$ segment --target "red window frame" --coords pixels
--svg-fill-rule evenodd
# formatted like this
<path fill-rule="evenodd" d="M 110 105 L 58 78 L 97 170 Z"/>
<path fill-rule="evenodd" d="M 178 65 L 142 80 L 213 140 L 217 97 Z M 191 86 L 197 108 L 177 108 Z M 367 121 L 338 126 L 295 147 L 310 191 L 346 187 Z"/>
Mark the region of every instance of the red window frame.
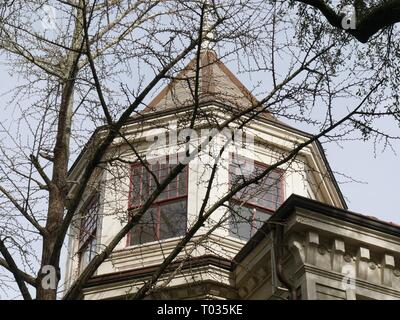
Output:
<path fill-rule="evenodd" d="M 175 186 L 175 189 L 171 189 L 171 183 L 165 188 L 161 194 L 153 203 L 150 208 L 157 208 L 156 218 L 154 240 L 152 241 L 160 241 L 161 219 L 161 206 L 183 200 L 186 200 L 186 209 L 187 209 L 188 187 L 189 180 L 188 179 L 188 166 L 185 167 L 172 182 Z M 152 159 L 151 164 L 146 162 L 146 165 L 151 167 L 151 171 L 155 174 L 159 182 L 162 183 L 162 177 L 166 177 L 170 171 L 179 161 L 179 154 L 174 155 L 168 155 L 164 158 L 158 158 Z M 143 196 L 142 190 L 143 186 L 143 173 L 146 169 L 141 162 L 138 161 L 131 165 L 130 170 L 129 190 L 128 201 L 128 211 L 130 211 L 141 207 L 146 200 L 141 198 L 136 205 L 132 204 L 133 180 L 135 168 L 141 168 L 141 173 L 139 176 L 139 183 L 140 187 L 139 194 L 140 198 Z M 126 246 L 137 245 L 131 242 L 132 236 L 132 229 L 128 234 Z M 168 195 L 169 191 L 176 191 L 175 195 L 171 197 L 167 196 L 164 198 L 159 198 L 166 192 Z M 183 193 L 180 192 L 181 182 L 180 175 L 184 174 L 184 188 Z M 159 175 L 162 170 L 162 165 L 166 165 L 167 170 L 166 175 Z M 154 179 L 148 171 L 147 174 L 148 180 L 151 182 Z M 170 160 L 175 156 L 175 164 L 170 164 Z M 159 163 L 161 159 L 166 159 L 166 164 Z M 151 184 L 150 182 L 149 190 L 149 196 L 151 193 Z M 153 170 L 152 166 L 157 166 L 157 170 Z M 187 218 L 187 210 L 186 211 L 186 220 Z"/>
<path fill-rule="evenodd" d="M 283 202 L 284 198 L 284 178 L 283 180 L 284 170 L 277 168 L 272 171 L 279 174 L 279 199 L 277 202 L 276 208 L 269 207 L 260 205 L 256 203 L 252 202 L 252 198 L 250 198 L 244 202 L 244 199 L 237 198 L 237 195 L 233 196 L 230 202 L 234 204 L 240 205 L 245 208 L 252 210 L 252 215 L 251 236 L 257 231 L 257 221 L 256 217 L 257 211 L 265 212 L 267 214 L 272 215 L 276 210 Z M 239 156 L 235 154 L 231 153 L 230 155 L 229 172 L 228 174 L 229 178 L 229 186 L 232 186 L 232 175 L 233 177 L 232 167 L 235 159 L 240 159 L 245 162 L 253 162 L 255 167 L 256 166 L 265 170 L 269 167 L 269 165 L 243 156 Z"/>

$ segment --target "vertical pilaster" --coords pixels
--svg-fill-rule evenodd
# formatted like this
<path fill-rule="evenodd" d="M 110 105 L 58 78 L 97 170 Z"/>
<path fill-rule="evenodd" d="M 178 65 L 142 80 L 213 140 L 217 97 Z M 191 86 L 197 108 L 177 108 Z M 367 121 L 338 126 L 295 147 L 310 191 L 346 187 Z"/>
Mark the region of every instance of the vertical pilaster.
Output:
<path fill-rule="evenodd" d="M 395 266 L 395 261 L 394 256 L 388 254 L 384 254 L 382 261 L 381 273 L 382 275 L 382 284 L 388 286 L 392 286 L 392 282 L 393 270 Z"/>
<path fill-rule="evenodd" d="M 367 280 L 368 272 L 368 263 L 370 259 L 370 253 L 369 249 L 364 247 L 360 247 L 358 251 L 357 258 L 357 274 L 358 278 L 365 280 Z"/>
<path fill-rule="evenodd" d="M 338 272 L 342 272 L 342 268 L 344 261 L 345 245 L 344 241 L 337 239 L 336 238 L 333 242 L 332 249 L 332 261 L 331 259 L 332 265 L 332 270 Z"/>
<path fill-rule="evenodd" d="M 317 251 L 319 244 L 319 234 L 313 231 L 309 231 L 306 235 L 306 244 L 307 242 L 306 251 L 306 262 L 315 265 L 316 263 L 316 259 Z"/>

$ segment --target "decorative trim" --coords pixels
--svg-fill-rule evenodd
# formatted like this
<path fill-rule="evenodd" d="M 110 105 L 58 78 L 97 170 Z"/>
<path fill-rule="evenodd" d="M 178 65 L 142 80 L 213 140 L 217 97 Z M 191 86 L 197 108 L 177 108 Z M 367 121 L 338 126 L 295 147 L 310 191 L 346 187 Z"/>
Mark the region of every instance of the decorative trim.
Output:
<path fill-rule="evenodd" d="M 87 283 L 86 288 L 96 286 L 128 280 L 133 279 L 141 278 L 145 277 L 150 276 L 159 268 L 159 264 L 155 266 L 146 267 L 142 268 L 124 271 L 95 276 L 90 279 Z M 183 262 L 182 270 L 201 267 L 211 265 L 219 267 L 227 270 L 231 270 L 231 261 L 227 259 L 212 255 L 206 255 L 198 257 L 190 258 Z M 166 269 L 165 273 L 171 272 L 175 270 L 183 261 L 177 261 L 170 264 L 170 266 Z"/>

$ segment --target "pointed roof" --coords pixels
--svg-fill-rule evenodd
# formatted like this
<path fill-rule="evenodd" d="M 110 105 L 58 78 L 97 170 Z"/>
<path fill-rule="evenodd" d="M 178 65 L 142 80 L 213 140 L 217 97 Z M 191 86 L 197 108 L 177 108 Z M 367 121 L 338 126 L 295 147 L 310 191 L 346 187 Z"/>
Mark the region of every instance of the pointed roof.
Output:
<path fill-rule="evenodd" d="M 201 51 L 200 58 L 199 91 L 199 102 L 219 102 L 235 108 L 242 109 L 247 108 L 259 102 L 253 95 L 240 81 L 219 59 L 214 51 L 208 49 Z M 194 96 L 195 88 L 197 58 L 193 58 L 188 64 L 153 100 L 144 110 L 145 112 L 171 110 L 189 106 L 194 104 L 195 100 Z"/>

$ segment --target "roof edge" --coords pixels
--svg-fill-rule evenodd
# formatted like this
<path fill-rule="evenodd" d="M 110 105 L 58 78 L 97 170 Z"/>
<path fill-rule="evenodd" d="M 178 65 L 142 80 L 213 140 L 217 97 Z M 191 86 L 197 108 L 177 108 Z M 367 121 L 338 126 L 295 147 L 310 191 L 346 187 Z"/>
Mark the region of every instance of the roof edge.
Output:
<path fill-rule="evenodd" d="M 400 238 L 400 226 L 368 216 L 332 206 L 318 201 L 294 194 L 292 194 L 264 224 L 239 252 L 233 259 L 233 268 L 235 268 L 250 252 L 254 247 L 256 245 L 262 241 L 271 231 L 271 225 L 269 222 L 287 221 L 291 216 L 295 214 L 295 209 L 300 208 L 310 210 L 318 214 L 344 221 L 385 233 Z"/>

